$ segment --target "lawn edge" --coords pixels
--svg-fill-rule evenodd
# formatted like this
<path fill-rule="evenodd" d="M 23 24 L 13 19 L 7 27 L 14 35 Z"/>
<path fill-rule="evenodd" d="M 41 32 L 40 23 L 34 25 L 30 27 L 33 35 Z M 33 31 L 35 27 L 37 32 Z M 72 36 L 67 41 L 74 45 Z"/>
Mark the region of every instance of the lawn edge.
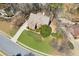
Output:
<path fill-rule="evenodd" d="M 27 46 L 22 43 L 18 41 L 17 42 L 18 44 L 22 46 L 26 49 L 26 48 L 32 51 L 42 55 L 45 56 L 52 56 L 49 54 L 47 54 L 34 49 L 29 47 L 30 46 Z"/>

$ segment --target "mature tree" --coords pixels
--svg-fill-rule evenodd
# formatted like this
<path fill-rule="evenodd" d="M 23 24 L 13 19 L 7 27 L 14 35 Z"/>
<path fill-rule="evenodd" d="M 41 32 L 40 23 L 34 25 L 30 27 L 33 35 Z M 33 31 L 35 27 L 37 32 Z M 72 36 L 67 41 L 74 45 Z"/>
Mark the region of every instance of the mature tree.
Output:
<path fill-rule="evenodd" d="M 54 9 L 59 8 L 63 8 L 63 4 L 61 3 L 52 3 L 51 2 L 50 7 Z"/>
<path fill-rule="evenodd" d="M 62 12 L 63 6 L 63 4 L 61 3 L 53 3 L 49 4 L 50 9 L 53 13 L 54 16 L 52 17 L 56 17 L 61 10 Z"/>
<path fill-rule="evenodd" d="M 50 27 L 47 25 L 42 25 L 40 29 L 40 34 L 44 37 L 48 37 L 50 35 L 52 30 L 51 27 Z"/>

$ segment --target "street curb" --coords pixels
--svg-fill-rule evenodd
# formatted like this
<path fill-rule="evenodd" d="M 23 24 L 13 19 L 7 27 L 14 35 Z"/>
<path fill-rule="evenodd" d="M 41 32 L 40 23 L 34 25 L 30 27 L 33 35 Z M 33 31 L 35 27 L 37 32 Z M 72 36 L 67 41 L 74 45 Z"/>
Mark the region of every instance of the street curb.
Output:
<path fill-rule="evenodd" d="M 4 32 L 0 30 L 0 34 L 1 33 L 7 36 L 7 37 L 11 39 L 12 37 Z"/>

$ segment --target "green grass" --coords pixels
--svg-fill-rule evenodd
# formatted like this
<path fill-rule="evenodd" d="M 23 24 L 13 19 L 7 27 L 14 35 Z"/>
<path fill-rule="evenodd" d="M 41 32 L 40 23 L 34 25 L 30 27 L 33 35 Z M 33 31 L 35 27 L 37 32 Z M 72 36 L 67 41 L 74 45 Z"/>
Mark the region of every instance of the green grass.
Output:
<path fill-rule="evenodd" d="M 52 52 L 53 49 L 51 45 L 50 44 L 51 38 L 49 37 L 45 38 L 43 42 L 41 39 L 41 36 L 38 34 L 31 31 L 27 31 L 25 29 L 19 38 L 18 41 L 24 44 L 25 45 L 26 45 L 32 48 L 45 53 L 49 53 L 48 54 Z"/>

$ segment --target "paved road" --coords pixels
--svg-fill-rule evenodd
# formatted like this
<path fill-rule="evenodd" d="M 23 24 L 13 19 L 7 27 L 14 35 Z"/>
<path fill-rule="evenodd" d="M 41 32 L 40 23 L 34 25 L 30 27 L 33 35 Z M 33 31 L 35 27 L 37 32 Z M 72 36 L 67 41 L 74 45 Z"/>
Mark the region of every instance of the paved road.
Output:
<path fill-rule="evenodd" d="M 28 50 L 26 50 L 20 46 L 13 42 L 5 36 L 0 33 L 0 50 L 3 51 L 10 56 L 11 55 L 16 55 L 17 53 L 21 53 L 21 55 L 24 55 L 22 56 L 27 55 L 31 52 L 27 49 Z M 38 55 L 40 54 L 36 54 L 34 55 Z"/>

